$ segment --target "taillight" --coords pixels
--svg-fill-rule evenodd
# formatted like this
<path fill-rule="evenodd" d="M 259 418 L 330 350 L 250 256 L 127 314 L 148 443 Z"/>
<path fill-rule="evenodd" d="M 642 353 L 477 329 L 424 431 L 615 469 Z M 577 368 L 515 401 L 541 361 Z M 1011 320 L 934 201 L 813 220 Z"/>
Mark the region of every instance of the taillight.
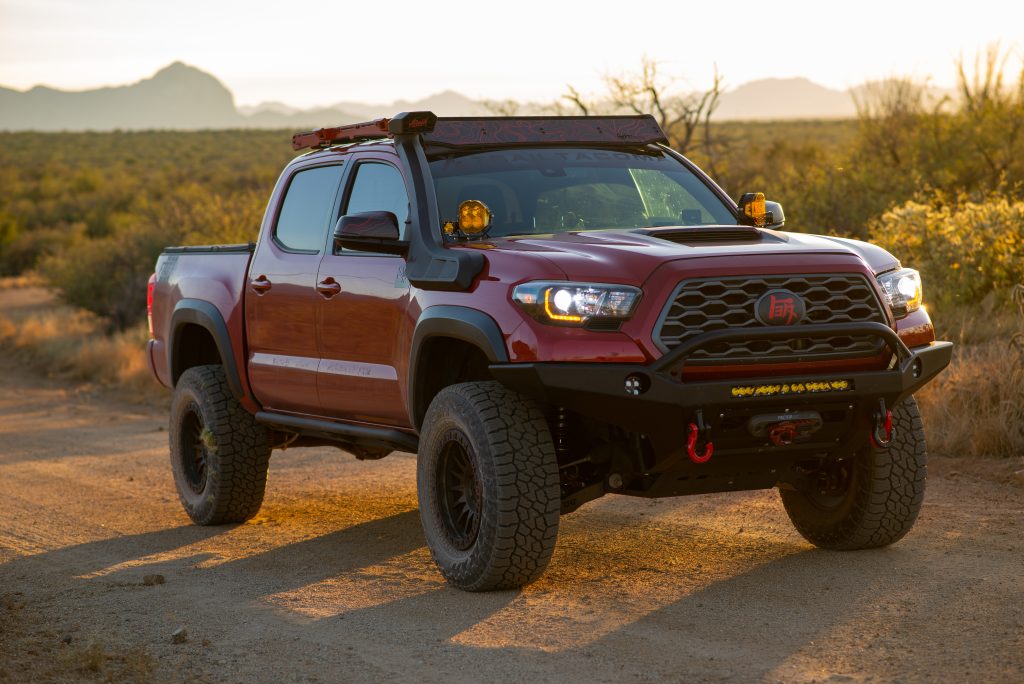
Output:
<path fill-rule="evenodd" d="M 156 281 L 156 274 L 154 273 L 149 277 L 147 288 L 147 309 L 148 329 L 150 337 L 154 338 L 153 315 L 153 298 Z"/>

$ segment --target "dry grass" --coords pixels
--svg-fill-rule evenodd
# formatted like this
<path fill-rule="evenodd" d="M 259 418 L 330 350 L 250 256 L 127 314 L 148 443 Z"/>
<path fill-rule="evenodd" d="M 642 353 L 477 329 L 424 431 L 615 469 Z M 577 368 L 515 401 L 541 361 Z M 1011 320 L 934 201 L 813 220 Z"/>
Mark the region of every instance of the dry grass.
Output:
<path fill-rule="evenodd" d="M 40 287 L 45 284 L 43 280 L 38 274 L 32 273 L 28 273 L 23 275 L 0 278 L 0 290 L 33 287 Z"/>
<path fill-rule="evenodd" d="M 148 337 L 144 324 L 122 332 L 107 336 L 99 319 L 87 312 L 52 303 L 0 311 L 0 345 L 11 351 L 33 368 L 50 376 L 73 381 L 113 386 L 136 395 L 160 396 L 159 388 L 150 376 L 145 355 L 145 344 Z"/>
<path fill-rule="evenodd" d="M 1016 300 L 1019 296 L 1013 293 L 1024 290 L 1015 288 L 1009 291 L 992 292 L 978 302 L 954 304 L 949 304 L 939 307 L 929 305 L 928 309 L 935 325 L 937 338 L 952 341 L 959 346 L 971 346 L 997 341 L 1005 341 L 1024 329 L 1024 319 L 1018 309 Z"/>
<path fill-rule="evenodd" d="M 101 643 L 94 641 L 83 647 L 72 647 L 58 651 L 57 667 L 50 673 L 65 676 L 73 673 L 85 681 L 120 682 L 148 682 L 153 680 L 156 662 L 142 647 L 134 647 L 122 652 L 116 649 L 109 650 Z"/>
<path fill-rule="evenodd" d="M 1020 346 L 1005 340 L 958 348 L 951 366 L 916 395 L 925 420 L 930 452 L 954 456 L 985 456 L 1012 457 L 1024 454 L 1024 355 Z"/>

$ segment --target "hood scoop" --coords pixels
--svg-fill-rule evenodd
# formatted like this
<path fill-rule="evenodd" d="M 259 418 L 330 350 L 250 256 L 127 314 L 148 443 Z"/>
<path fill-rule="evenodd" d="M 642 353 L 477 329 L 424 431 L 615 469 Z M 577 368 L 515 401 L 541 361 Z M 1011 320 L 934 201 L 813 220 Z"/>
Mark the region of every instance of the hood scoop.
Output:
<path fill-rule="evenodd" d="M 660 239 L 679 244 L 693 245 L 711 243 L 749 243 L 761 241 L 764 235 L 759 229 L 749 226 L 736 225 L 738 226 L 677 226 L 641 229 L 632 232 Z"/>

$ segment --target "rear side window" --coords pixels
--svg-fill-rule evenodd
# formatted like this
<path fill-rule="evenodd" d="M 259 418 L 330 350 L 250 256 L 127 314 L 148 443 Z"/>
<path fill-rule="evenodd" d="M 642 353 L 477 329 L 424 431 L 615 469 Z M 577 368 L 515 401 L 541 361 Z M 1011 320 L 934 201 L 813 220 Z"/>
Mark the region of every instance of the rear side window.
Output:
<path fill-rule="evenodd" d="M 352 214 L 373 211 L 391 211 L 397 218 L 400 231 L 404 239 L 405 225 L 409 211 L 409 200 L 401 173 L 393 166 L 381 163 L 361 163 L 356 170 L 356 175 L 344 214 Z"/>
<path fill-rule="evenodd" d="M 341 165 L 314 168 L 298 172 L 291 179 L 278 217 L 275 233 L 276 241 L 287 249 L 301 251 L 319 251 L 323 247 L 342 172 Z"/>

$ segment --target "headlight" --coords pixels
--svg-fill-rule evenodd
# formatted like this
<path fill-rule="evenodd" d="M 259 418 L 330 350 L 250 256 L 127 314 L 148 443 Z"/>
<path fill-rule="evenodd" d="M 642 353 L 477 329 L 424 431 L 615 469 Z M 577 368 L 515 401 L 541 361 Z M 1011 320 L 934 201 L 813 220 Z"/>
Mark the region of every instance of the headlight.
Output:
<path fill-rule="evenodd" d="M 534 318 L 545 323 L 560 325 L 580 326 L 595 318 L 624 320 L 630 318 L 642 292 L 636 287 L 608 284 L 535 281 L 521 284 L 513 288 L 512 299 Z"/>
<path fill-rule="evenodd" d="M 886 296 L 889 305 L 896 318 L 901 318 L 914 311 L 918 310 L 921 306 L 923 294 L 922 285 L 919 272 L 913 269 L 902 269 L 879 276 L 878 280 Z"/>

